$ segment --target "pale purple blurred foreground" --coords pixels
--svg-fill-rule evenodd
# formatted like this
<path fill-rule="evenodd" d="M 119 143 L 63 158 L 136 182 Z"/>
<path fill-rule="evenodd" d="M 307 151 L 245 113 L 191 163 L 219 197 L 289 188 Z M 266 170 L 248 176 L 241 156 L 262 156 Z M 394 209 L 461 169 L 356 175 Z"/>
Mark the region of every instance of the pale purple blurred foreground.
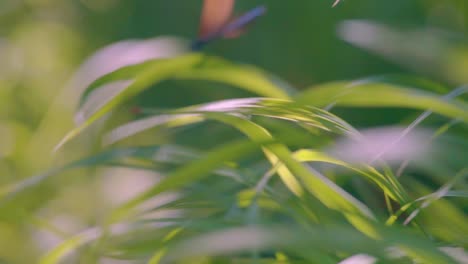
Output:
<path fill-rule="evenodd" d="M 84 62 L 77 72 L 74 78 L 83 89 L 93 81 L 99 77 L 125 66 L 140 63 L 150 59 L 163 58 L 167 58 L 179 55 L 187 51 L 188 46 L 186 41 L 180 38 L 172 37 L 158 37 L 158 38 L 143 40 L 126 40 L 111 44 L 99 50 Z"/>
<path fill-rule="evenodd" d="M 128 40 L 115 43 L 107 46 L 99 50 L 83 63 L 73 79 L 74 82 L 72 86 L 80 93 L 93 81 L 101 76 L 125 66 L 140 63 L 152 59 L 173 57 L 181 54 L 187 51 L 188 47 L 187 41 L 180 38 L 170 37 L 159 37 L 154 39 L 142 40 Z M 142 188 L 152 186 L 158 177 L 155 175 L 150 175 L 128 169 L 113 169 L 113 174 L 120 177 L 103 177 L 104 194 L 111 200 L 110 202 L 114 204 L 129 198 L 142 191 Z M 99 93 L 93 94 L 88 102 L 97 104 L 101 104 L 114 96 L 124 89 L 128 81 L 121 81 L 106 85 L 105 89 L 99 89 Z M 82 122 L 86 116 L 77 116 L 78 122 Z M 141 177 L 133 177 L 138 174 Z M 125 198 L 121 195 L 125 193 Z"/>
<path fill-rule="evenodd" d="M 161 37 L 159 38 L 144 40 L 131 40 L 119 42 L 108 46 L 98 51 L 83 64 L 77 72 L 72 82 L 72 86 L 75 92 L 81 94 L 88 85 L 99 77 L 125 66 L 136 64 L 152 59 L 173 57 L 182 54 L 188 50 L 188 45 L 185 40 L 173 37 Z M 107 84 L 91 94 L 90 98 L 87 101 L 80 109 L 75 117 L 75 123 L 80 124 L 84 121 L 101 106 L 123 90 L 131 83 L 131 80 L 124 80 Z"/>
<path fill-rule="evenodd" d="M 377 162 L 385 162 L 389 164 L 395 164 L 411 160 L 420 160 L 424 158 L 430 149 L 431 134 L 428 130 L 418 129 L 414 129 L 410 131 L 405 127 L 379 127 L 360 131 L 361 136 L 357 138 L 353 138 L 347 137 L 339 139 L 335 145 L 329 149 L 329 153 L 333 156 L 352 164 L 361 164 L 376 165 Z"/>
<path fill-rule="evenodd" d="M 71 80 L 63 94 L 59 96 L 74 100 L 57 100 L 60 101 L 76 101 L 88 85 L 101 76 L 125 66 L 140 63 L 152 59 L 173 57 L 186 52 L 188 46 L 185 40 L 172 37 L 162 37 L 148 40 L 128 40 L 115 43 L 107 46 L 98 51 L 83 63 Z M 115 168 L 100 170 L 98 178 L 97 189 L 93 188 L 102 196 L 100 201 L 96 203 L 96 207 L 107 203 L 106 208 L 110 209 L 131 198 L 157 183 L 159 177 L 156 173 L 132 169 Z M 78 216 L 59 214 L 49 211 L 42 214 L 66 232 L 74 234 L 81 233 L 85 236 L 83 242 L 99 234 L 99 228 L 91 228 L 85 223 L 89 221 Z M 122 91 L 129 82 L 125 81 L 106 85 L 105 89 L 100 89 L 99 93 L 93 94 L 85 107 L 89 110 L 76 116 L 76 122 L 81 122 L 104 102 Z M 63 238 L 45 230 L 38 230 L 33 235 L 40 248 L 46 252 L 63 242 Z M 146 206 L 150 207 L 176 199 L 176 194 L 169 194 L 159 197 Z M 127 261 L 107 260 L 102 259 L 103 263 L 133 263 Z M 158 215 L 153 217 L 175 217 L 178 212 L 169 212 L 165 215 Z"/>

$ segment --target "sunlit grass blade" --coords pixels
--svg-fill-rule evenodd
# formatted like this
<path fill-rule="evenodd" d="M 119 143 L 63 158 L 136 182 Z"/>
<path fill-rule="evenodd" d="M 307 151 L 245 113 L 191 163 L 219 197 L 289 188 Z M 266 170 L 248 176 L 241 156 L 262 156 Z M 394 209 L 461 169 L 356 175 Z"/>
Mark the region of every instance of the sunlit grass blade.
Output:
<path fill-rule="evenodd" d="M 162 258 L 163 258 L 167 251 L 168 250 L 167 247 L 159 249 L 156 253 L 153 254 L 148 262 L 148 264 L 159 264 Z M 163 242 L 167 243 L 168 242 L 172 240 L 175 237 L 181 232 L 183 231 L 183 228 L 177 228 L 167 234 L 163 239 Z"/>
<path fill-rule="evenodd" d="M 263 145 L 265 155 L 273 166 L 278 162 L 285 164 L 279 168 L 278 172 L 285 184 L 291 191 L 297 195 L 302 195 L 302 188 L 298 181 L 301 181 L 305 188 L 327 206 L 333 209 L 338 210 L 349 216 L 359 216 L 372 218 L 372 213 L 361 203 L 327 178 L 314 172 L 303 166 L 292 157 L 290 152 L 287 147 L 279 143 Z M 193 180 L 198 178 L 197 174 L 206 173 L 215 163 L 222 156 L 212 157 L 207 157 L 203 160 L 210 166 L 204 168 L 198 163 L 193 164 L 194 169 L 188 166 L 187 168 L 183 168 L 174 175 L 170 175 L 157 185 L 135 199 L 126 204 L 117 213 L 117 219 L 121 218 L 122 212 L 127 212 L 133 207 L 159 193 L 184 184 L 189 180 Z M 261 145 L 265 142 L 275 141 L 268 132 L 260 126 L 243 118 L 227 114 L 210 112 L 203 114 L 208 118 L 220 121 L 234 127 L 239 130 L 247 136 L 254 142 Z M 193 172 L 189 174 L 193 169 L 198 173 Z"/>
<path fill-rule="evenodd" d="M 320 200 L 324 204 L 333 209 L 338 210 L 344 213 L 354 214 L 372 217 L 372 213 L 364 205 L 328 179 L 304 167 L 293 158 L 292 154 L 286 146 L 279 143 L 265 146 L 265 154 L 273 166 L 279 161 L 285 166 L 279 168 L 278 172 L 287 186 L 295 193 L 301 195 L 300 189 L 294 189 L 299 186 L 296 182 L 297 180 L 301 181 L 305 188 Z M 262 127 L 246 119 L 232 115 L 217 113 L 208 113 L 208 117 L 222 122 L 234 127 L 242 132 L 252 140 L 259 143 L 266 141 L 273 140 L 270 134 Z"/>
<path fill-rule="evenodd" d="M 339 134 L 347 134 L 351 136 L 358 136 L 358 131 L 338 117 L 326 111 L 316 108 L 298 105 L 292 101 L 272 98 L 243 98 L 218 101 L 200 105 L 169 111 L 154 111 L 151 109 L 142 109 L 141 113 L 151 116 L 130 122 L 114 129 L 103 138 L 106 145 L 111 144 L 151 128 L 162 126 L 173 127 L 186 125 L 202 121 L 204 120 L 203 113 L 210 112 L 226 112 L 235 113 L 243 115 L 262 116 L 275 119 L 280 119 L 290 121 L 304 127 L 315 128 L 325 132 L 331 132 Z"/>
<path fill-rule="evenodd" d="M 302 149 L 294 152 L 294 157 L 298 160 L 302 162 L 323 162 L 333 164 L 344 167 L 361 175 L 365 177 L 376 184 L 386 193 L 394 200 L 399 203 L 404 203 L 408 201 L 408 195 L 396 178 L 389 179 L 388 176 L 381 173 L 372 167 L 370 166 L 366 166 L 363 168 L 359 168 L 343 161 L 330 156 L 323 152 L 306 149 Z"/>
<path fill-rule="evenodd" d="M 63 241 L 57 246 L 52 249 L 39 259 L 38 264 L 55 264 L 64 263 L 63 261 L 72 253 L 79 249 L 81 247 L 85 245 L 93 242 L 97 240 L 103 233 L 103 229 L 98 227 L 93 227 L 85 230 Z M 125 232 L 130 228 L 125 224 L 119 224 L 109 227 L 109 231 L 114 237 Z"/>
<path fill-rule="evenodd" d="M 272 165 L 285 160 L 299 172 L 302 181 L 309 182 L 308 187 L 322 202 L 337 210 L 345 210 L 344 206 L 353 212 L 353 208 L 359 208 L 355 213 L 359 211 L 369 216 L 370 214 L 361 204 L 330 181 L 320 176 L 314 175 L 290 158 L 290 153 L 284 145 L 279 144 L 275 144 L 264 148 L 265 154 Z M 205 110 L 196 112 L 206 118 L 218 120 L 236 128 L 240 130 L 255 142 L 261 142 L 274 140 L 270 134 L 263 128 L 245 119 L 222 113 L 225 111 L 232 111 L 241 106 L 251 106 L 254 110 L 251 112 L 255 113 L 256 106 L 251 104 L 256 102 L 243 99 L 238 101 L 220 102 L 198 107 L 199 110 Z M 293 174 L 287 166 L 282 166 L 277 170 L 284 182 L 294 194 L 302 195 L 302 188 Z M 144 129 L 150 127 L 145 125 Z M 290 115 L 288 118 L 295 117 Z M 312 118 L 311 121 L 317 121 Z M 176 115 L 173 119 L 177 119 Z M 301 118 L 300 121 L 305 121 Z"/>
<path fill-rule="evenodd" d="M 77 236 L 67 240 L 66 241 L 55 248 L 50 252 L 40 259 L 38 263 L 41 264 L 57 264 L 61 263 L 62 259 L 70 253 L 74 251 L 84 243 L 84 239 L 80 236 Z"/>

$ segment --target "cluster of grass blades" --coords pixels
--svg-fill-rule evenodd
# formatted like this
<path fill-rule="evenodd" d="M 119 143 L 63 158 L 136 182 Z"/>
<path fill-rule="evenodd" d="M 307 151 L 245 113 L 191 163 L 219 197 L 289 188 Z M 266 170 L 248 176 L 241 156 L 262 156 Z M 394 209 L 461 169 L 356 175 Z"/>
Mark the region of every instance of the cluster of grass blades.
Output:
<path fill-rule="evenodd" d="M 113 210 L 102 224 L 64 239 L 63 243 L 44 255 L 40 264 L 71 263 L 71 255 L 85 248 L 92 251 L 97 260 L 102 256 L 118 259 L 136 260 L 143 263 L 335 263 L 366 255 L 368 263 L 461 263 L 466 255 L 460 248 L 468 247 L 467 194 L 465 159 L 449 165 L 431 160 L 419 178 L 404 170 L 407 165 L 393 168 L 381 160 L 376 164 L 354 164 L 333 156 L 323 149 L 341 136 L 359 139 L 360 131 L 330 111 L 336 108 L 401 108 L 414 110 L 410 114 L 426 111 L 409 126 L 406 133 L 434 113 L 446 121 L 435 134 L 434 138 L 449 134 L 455 150 L 447 145 L 442 151 L 447 155 L 458 155 L 466 143 L 466 124 L 468 120 L 468 105 L 463 98 L 464 87 L 447 97 L 403 82 L 372 78 L 355 82 L 336 82 L 298 91 L 255 67 L 236 64 L 201 54 L 195 53 L 169 59 L 153 60 L 123 68 L 102 77 L 89 86 L 81 99 L 78 115 L 81 121 L 56 148 L 58 152 L 90 126 L 103 118 L 114 118 L 113 114 L 126 107 L 130 101 L 147 89 L 158 89 L 158 83 L 168 80 L 201 80 L 235 87 L 249 93 L 252 97 L 231 99 L 174 109 L 163 109 L 150 107 L 138 108 L 137 119 L 126 122 L 105 132 L 102 140 L 105 150 L 100 153 L 52 170 L 1 190 L 0 206 L 5 208 L 21 201 L 21 197 L 55 179 L 64 171 L 76 168 L 110 166 L 155 171 L 164 176 L 159 182 Z M 124 146 L 125 140 L 149 132 L 155 139 L 172 131 L 172 136 L 157 144 L 150 142 L 144 146 Z M 215 130 L 225 134 L 220 143 L 213 144 L 209 138 L 217 135 L 199 134 L 203 126 L 227 128 Z M 178 192 L 177 198 L 164 204 L 152 205 L 151 201 L 166 192 Z M 177 217 L 155 218 L 152 214 L 169 209 L 179 211 Z M 117 93 L 111 89 L 114 83 L 125 84 Z M 189 140 L 181 140 L 188 133 Z"/>

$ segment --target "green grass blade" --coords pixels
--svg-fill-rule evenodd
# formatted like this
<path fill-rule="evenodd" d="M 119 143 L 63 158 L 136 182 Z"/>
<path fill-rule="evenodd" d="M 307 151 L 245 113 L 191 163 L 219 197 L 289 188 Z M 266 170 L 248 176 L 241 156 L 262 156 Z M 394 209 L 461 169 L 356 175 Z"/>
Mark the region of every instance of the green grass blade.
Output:
<path fill-rule="evenodd" d="M 184 68 L 192 67 L 196 64 L 199 63 L 202 57 L 199 53 L 189 55 L 170 60 L 159 60 L 152 63 L 145 63 L 146 67 L 136 76 L 134 78 L 132 83 L 124 90 L 109 100 L 100 108 L 92 114 L 81 124 L 66 135 L 55 148 L 55 152 L 57 150 L 67 142 L 77 136 L 82 131 L 121 104 L 158 82 L 168 78 L 176 72 L 177 72 Z"/>
<path fill-rule="evenodd" d="M 71 238 L 62 243 L 49 252 L 38 261 L 39 264 L 56 264 L 61 263 L 62 259 L 82 245 L 85 241 L 82 236 L 75 236 Z"/>
<path fill-rule="evenodd" d="M 275 119 L 289 120 L 307 128 L 313 127 L 326 132 L 331 132 L 340 134 L 357 135 L 358 133 L 353 127 L 338 117 L 326 111 L 316 108 L 298 105 L 292 101 L 272 98 L 243 98 L 218 101 L 200 105 L 192 106 L 172 111 L 162 112 L 149 109 L 142 109 L 142 113 L 152 115 L 149 117 L 130 122 L 114 129 L 104 137 L 104 143 L 108 145 L 136 134 L 155 127 L 162 126 L 172 127 L 190 124 L 204 120 L 203 114 L 207 112 L 227 112 L 245 115 L 262 116 Z M 160 114 L 155 116 L 152 114 Z"/>
<path fill-rule="evenodd" d="M 96 110 L 87 118 L 83 109 L 76 115 L 84 117 L 85 121 L 76 128 L 69 132 L 55 148 L 56 151 L 67 142 L 75 137 L 87 127 L 124 102 L 135 96 L 151 86 L 163 80 L 170 79 L 179 79 L 204 80 L 220 82 L 238 87 L 253 93 L 265 96 L 283 98 L 288 98 L 288 93 L 282 89 L 288 90 L 291 94 L 292 89 L 285 85 L 268 77 L 267 74 L 250 66 L 234 65 L 216 58 L 205 57 L 200 54 L 192 54 L 170 59 L 163 59 L 148 61 L 141 64 L 133 65 L 122 68 L 102 77 L 94 82 L 86 89 L 80 102 L 81 107 L 88 99 L 92 93 L 104 85 L 117 81 L 126 80 L 132 80 L 128 86 L 121 92 L 104 102 L 101 107 Z"/>
<path fill-rule="evenodd" d="M 304 184 L 305 188 L 320 200 L 324 204 L 333 209 L 352 214 L 361 214 L 367 216 L 372 217 L 372 213 L 365 206 L 328 179 L 318 174 L 314 173 L 303 166 L 292 157 L 292 154 L 285 145 L 278 143 L 265 146 L 265 154 L 274 167 L 278 161 L 284 164 L 282 178 L 286 185 L 296 194 L 301 194 L 301 189 L 294 189 L 299 186 L 296 179 L 299 179 Z M 209 113 L 207 117 L 215 119 L 234 127 L 241 131 L 252 140 L 256 142 L 268 141 L 273 139 L 269 133 L 262 127 L 250 121 L 243 118 L 231 115 L 216 113 Z M 279 168 L 278 172 L 281 177 L 281 171 Z"/>
<path fill-rule="evenodd" d="M 288 93 L 293 93 L 294 90 L 288 86 L 276 82 L 264 72 L 263 72 L 256 68 L 251 66 L 235 65 L 227 65 L 225 66 L 221 66 L 209 68 L 202 68 L 191 69 L 179 72 L 174 77 L 175 79 L 188 80 L 205 80 L 224 83 L 237 87 L 241 87 L 250 92 L 263 96 L 286 99 L 289 98 Z M 283 86 L 283 89 L 278 88 Z"/>
<path fill-rule="evenodd" d="M 333 209 L 352 214 L 371 216 L 370 211 L 363 205 L 335 184 L 322 176 L 313 173 L 291 157 L 291 154 L 287 147 L 278 143 L 264 146 L 265 154 L 273 166 L 279 161 L 285 165 L 279 172 L 283 180 L 293 193 L 301 196 L 302 188 L 298 182 L 299 179 L 304 182 L 307 189 L 326 205 Z M 149 198 L 157 194 L 172 188 L 186 184 L 187 182 L 196 180 L 215 166 L 221 157 L 225 161 L 222 155 L 214 157 L 210 156 L 203 159 L 204 163 L 194 163 L 193 168 L 190 166 L 175 173 L 175 175 L 169 175 L 166 179 L 150 190 L 124 206 L 126 211 Z M 254 123 L 242 118 L 227 114 L 208 112 L 203 115 L 208 118 L 217 120 L 239 129 L 251 139 L 258 144 L 262 144 L 262 142 L 270 142 L 274 140 L 268 132 L 263 128 Z M 229 151 L 226 155 L 232 155 Z"/>
<path fill-rule="evenodd" d="M 259 144 L 244 140 L 228 143 L 213 150 L 206 154 L 206 156 L 196 161 L 189 163 L 181 168 L 163 178 L 160 182 L 118 208 L 113 213 L 110 218 L 110 222 L 116 222 L 132 214 L 132 210 L 138 205 L 151 198 L 163 192 L 182 187 L 195 182 L 210 175 L 210 172 L 218 168 L 224 164 L 224 162 L 238 159 L 247 155 L 258 149 L 258 145 Z"/>
<path fill-rule="evenodd" d="M 294 152 L 294 157 L 298 160 L 302 162 L 323 162 L 337 165 L 346 168 L 359 174 L 367 178 L 373 182 L 377 185 L 395 201 L 401 204 L 408 202 L 408 195 L 397 179 L 388 179 L 388 177 L 371 167 L 367 166 L 363 168 L 359 168 L 343 161 L 330 156 L 323 152 L 306 149 L 302 149 Z"/>
<path fill-rule="evenodd" d="M 410 89 L 388 84 L 380 83 L 363 83 L 335 82 L 312 87 L 306 90 L 296 97 L 298 102 L 319 107 L 324 107 L 329 105 L 333 105 L 351 107 L 395 107 L 425 110 L 431 109 L 435 113 L 446 116 L 450 118 L 458 119 L 468 122 L 468 104 L 460 100 L 456 100 L 448 101 L 444 100 L 437 94 L 414 89 Z"/>

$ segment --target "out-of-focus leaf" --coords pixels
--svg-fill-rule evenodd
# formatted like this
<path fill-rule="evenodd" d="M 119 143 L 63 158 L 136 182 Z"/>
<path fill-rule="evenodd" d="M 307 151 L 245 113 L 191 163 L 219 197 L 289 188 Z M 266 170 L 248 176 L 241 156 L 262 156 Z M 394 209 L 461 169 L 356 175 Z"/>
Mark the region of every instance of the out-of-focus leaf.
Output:
<path fill-rule="evenodd" d="M 404 66 L 421 73 L 430 74 L 441 77 L 450 82 L 462 85 L 468 81 L 466 67 L 468 60 L 466 45 L 468 41 L 464 35 L 456 32 L 443 31 L 441 28 L 417 28 L 410 30 L 402 30 L 370 21 L 360 20 L 353 20 L 343 22 L 338 29 L 338 33 L 342 39 L 358 47 L 362 48 L 385 58 L 393 62 Z M 424 48 L 420 48 L 422 43 L 424 43 Z"/>
<path fill-rule="evenodd" d="M 73 138 L 90 125 L 112 111 L 112 110 L 151 86 L 166 79 L 190 79 L 214 81 L 229 84 L 259 95 L 282 98 L 288 98 L 287 92 L 291 92 L 282 89 L 291 89 L 278 86 L 279 83 L 270 78 L 264 73 L 259 70 L 249 66 L 233 65 L 219 59 L 201 56 L 201 54 L 190 54 L 171 59 L 161 59 L 148 61 L 143 63 L 129 66 L 122 68 L 102 77 L 91 84 L 84 93 L 80 104 L 82 107 L 77 114 L 83 122 L 79 126 L 68 133 L 56 147 L 56 150 Z M 126 87 L 120 87 L 122 91 L 118 93 L 111 98 L 105 98 L 103 103 L 96 102 L 92 104 L 93 108 L 98 108 L 93 110 L 82 108 L 96 90 L 110 83 L 114 83 L 118 81 L 128 81 L 129 85 Z"/>
<path fill-rule="evenodd" d="M 72 253 L 81 247 L 94 241 L 100 237 L 104 229 L 97 227 L 92 227 L 81 232 L 67 239 L 62 242 L 39 259 L 38 264 L 56 264 L 63 263 L 63 260 Z M 117 224 L 108 228 L 108 232 L 113 235 L 116 236 L 125 232 L 130 228 L 125 224 Z"/>
<path fill-rule="evenodd" d="M 68 133 L 56 147 L 56 150 L 68 141 L 73 138 L 86 128 L 124 102 L 128 100 L 149 87 L 153 84 L 168 78 L 168 77 L 184 68 L 191 67 L 202 60 L 202 56 L 199 54 L 191 54 L 186 56 L 182 56 L 174 59 L 162 59 L 143 63 L 144 66 L 140 65 L 130 66 L 131 71 L 132 73 L 136 69 L 141 70 L 134 76 L 133 80 L 129 86 L 121 92 L 105 102 L 102 106 L 93 113 L 80 125 Z M 117 70 L 119 80 L 122 75 L 128 76 L 128 72 L 121 70 Z M 111 79 L 112 73 L 102 78 Z M 91 84 L 90 88 L 95 87 L 95 84 Z M 97 82 L 101 82 L 103 84 L 99 79 Z"/>
<path fill-rule="evenodd" d="M 412 75 L 406 74 L 381 74 L 383 75 L 378 75 L 366 77 L 352 82 L 361 84 L 366 83 L 383 83 L 392 85 L 400 87 L 405 87 L 410 88 L 417 87 L 418 90 L 428 91 L 442 94 L 450 92 L 450 88 L 440 83 L 427 79 Z"/>
<path fill-rule="evenodd" d="M 153 155 L 160 146 L 150 146 L 148 147 L 142 147 L 126 148 L 109 150 L 99 154 L 73 162 L 61 167 L 53 169 L 40 175 L 32 176 L 23 181 L 6 187 L 0 190 L 0 205 L 12 198 L 16 195 L 27 189 L 38 185 L 48 178 L 70 169 L 85 167 L 105 165 L 132 157 L 134 158 L 143 157 L 149 157 Z"/>
<path fill-rule="evenodd" d="M 339 264 L 372 264 L 376 263 L 377 259 L 371 256 L 364 254 L 358 254 L 347 258 L 338 263 Z"/>
<path fill-rule="evenodd" d="M 148 260 L 148 264 L 159 264 L 162 258 L 163 258 L 167 251 L 167 248 L 161 248 L 155 253 L 153 255 L 149 261 Z M 183 228 L 177 228 L 167 234 L 163 239 L 163 242 L 167 242 L 171 240 L 176 236 L 182 231 L 183 231 Z"/>
<path fill-rule="evenodd" d="M 84 239 L 79 236 L 77 236 L 67 240 L 63 243 L 61 243 L 61 244 L 39 260 L 38 264 L 56 264 L 61 263 L 62 258 L 75 250 L 84 243 Z"/>
<path fill-rule="evenodd" d="M 386 235 L 384 239 L 374 240 L 348 227 L 336 226 L 332 229 L 324 228 L 318 226 L 303 230 L 278 226 L 257 226 L 253 227 L 238 227 L 211 232 L 183 240 L 171 246 L 164 260 L 169 261 L 184 260 L 202 256 L 220 256 L 228 254 L 246 252 L 253 250 L 267 250 L 271 248 L 278 248 L 301 255 L 310 261 L 317 261 L 317 258 L 328 264 L 329 258 L 325 252 L 338 252 L 350 254 L 364 253 L 375 257 L 381 260 L 386 260 L 390 261 L 396 257 L 389 254 L 391 248 L 396 248 L 405 255 L 416 261 L 441 264 L 446 263 L 456 263 L 454 259 L 446 255 L 433 244 L 424 240 L 414 234 L 407 234 L 397 229 L 389 228 L 381 233 Z M 315 250 L 310 255 L 303 253 L 311 248 Z M 342 238 L 337 242 L 336 237 Z"/>
<path fill-rule="evenodd" d="M 139 79 L 139 76 L 149 69 L 154 68 L 164 68 L 167 61 L 175 61 L 182 60 L 182 64 L 184 58 L 193 58 L 192 63 L 185 66 L 181 65 L 179 68 L 168 74 L 165 78 L 175 79 L 200 80 L 206 80 L 229 84 L 256 94 L 269 97 L 280 98 L 287 98 L 289 94 L 293 93 L 296 91 L 286 83 L 278 79 L 255 67 L 247 65 L 234 64 L 219 58 L 206 56 L 199 54 L 189 54 L 178 58 L 150 60 L 142 63 L 123 67 L 115 71 L 101 77 L 89 85 L 81 97 L 80 102 L 80 108 L 85 103 L 94 91 L 109 83 L 113 83 L 117 81 L 134 80 Z M 153 69 L 154 74 L 159 74 L 158 69 Z M 152 84 L 159 82 L 158 78 Z"/>

